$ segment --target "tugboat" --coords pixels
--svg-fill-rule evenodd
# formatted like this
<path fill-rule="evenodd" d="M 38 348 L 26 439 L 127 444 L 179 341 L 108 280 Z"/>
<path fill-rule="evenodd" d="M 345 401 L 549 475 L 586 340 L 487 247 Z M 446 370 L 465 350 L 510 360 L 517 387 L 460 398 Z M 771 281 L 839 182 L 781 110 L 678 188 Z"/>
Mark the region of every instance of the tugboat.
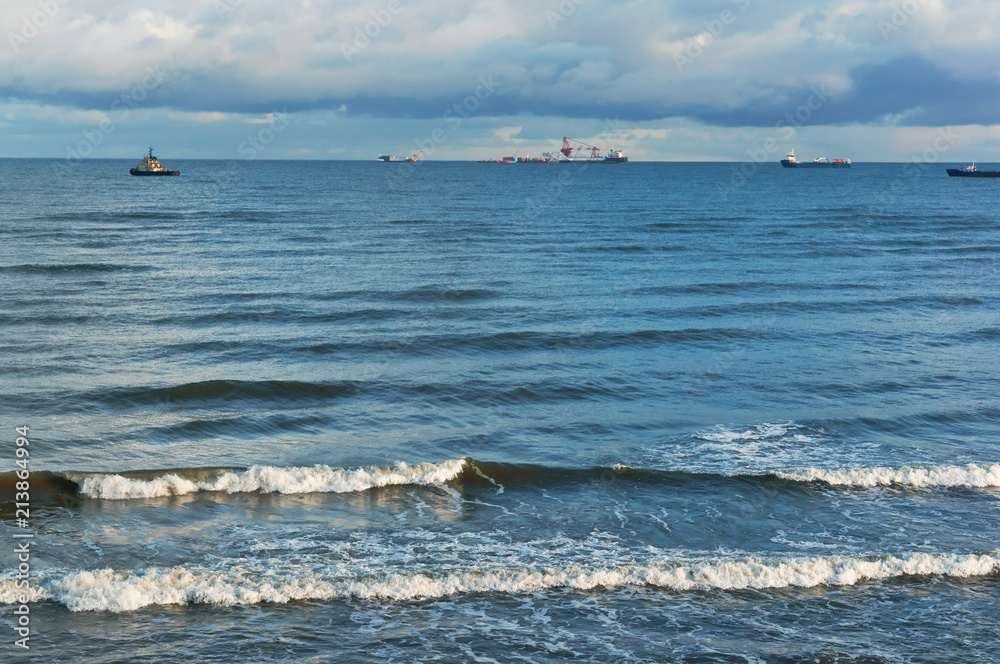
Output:
<path fill-rule="evenodd" d="M 162 167 L 153 153 L 153 149 L 151 146 L 148 156 L 143 158 L 140 163 L 129 171 L 131 175 L 138 176 L 180 176 L 180 171 L 167 170 Z"/>
<path fill-rule="evenodd" d="M 996 178 L 1000 177 L 1000 171 L 981 171 L 977 169 L 974 161 L 971 166 L 968 165 L 960 169 L 946 169 L 949 176 L 954 177 L 966 177 L 989 178 Z"/>
<path fill-rule="evenodd" d="M 410 157 L 400 157 L 388 155 L 381 155 L 378 157 L 378 161 L 383 162 L 417 162 L 422 154 L 422 150 L 416 154 Z"/>
<path fill-rule="evenodd" d="M 831 160 L 825 157 L 816 158 L 811 162 L 801 162 L 797 161 L 793 150 L 786 155 L 786 159 L 779 161 L 784 168 L 851 168 L 851 159 L 835 159 Z"/>

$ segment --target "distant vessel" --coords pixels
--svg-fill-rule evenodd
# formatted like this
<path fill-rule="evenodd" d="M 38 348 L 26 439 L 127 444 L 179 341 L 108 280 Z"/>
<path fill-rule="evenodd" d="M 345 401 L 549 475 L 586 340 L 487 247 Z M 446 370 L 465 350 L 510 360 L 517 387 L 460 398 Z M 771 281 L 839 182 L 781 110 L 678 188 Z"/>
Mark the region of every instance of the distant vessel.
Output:
<path fill-rule="evenodd" d="M 517 163 L 554 163 L 557 161 L 553 154 L 549 152 L 543 153 L 541 157 L 532 157 L 529 155 L 522 155 L 518 151 Z"/>
<path fill-rule="evenodd" d="M 543 153 L 541 157 L 532 157 L 529 155 L 522 155 L 519 151 L 516 157 L 512 155 L 503 157 L 498 159 L 488 159 L 478 160 L 478 163 L 502 163 L 506 164 L 523 163 L 555 163 L 558 161 L 553 154 L 548 152 Z"/>
<path fill-rule="evenodd" d="M 383 162 L 417 162 L 422 154 L 422 150 L 416 154 L 409 157 L 400 157 L 388 155 L 381 155 L 378 157 L 378 161 Z"/>
<path fill-rule="evenodd" d="M 608 154 L 602 158 L 599 155 L 599 148 L 591 145 L 564 137 L 562 148 L 560 151 L 564 158 L 559 160 L 559 163 L 583 163 L 587 164 L 591 163 L 618 164 L 627 163 L 628 159 L 621 150 L 609 149 Z M 574 147 L 571 143 L 575 143 L 579 147 Z M 587 156 L 581 156 L 582 153 Z"/>
<path fill-rule="evenodd" d="M 512 155 L 503 157 L 479 160 L 479 163 L 502 163 L 506 164 L 523 163 L 535 163 L 588 164 L 592 163 L 607 164 L 617 164 L 628 163 L 629 159 L 621 150 L 610 149 L 606 155 L 600 156 L 598 147 L 563 137 L 563 145 L 559 153 L 544 152 L 540 157 L 531 157 L 518 152 L 516 156 Z"/>
<path fill-rule="evenodd" d="M 478 163 L 498 163 L 511 164 L 518 163 L 518 159 L 512 155 L 497 159 L 489 159 L 479 160 Z"/>
<path fill-rule="evenodd" d="M 138 176 L 180 176 L 180 171 L 167 170 L 162 167 L 155 156 L 153 156 L 153 148 L 150 147 L 148 156 L 143 158 L 140 163 L 129 171 L 131 175 Z"/>
<path fill-rule="evenodd" d="M 1000 171 L 981 171 L 977 169 L 974 161 L 971 166 L 966 166 L 960 169 L 946 169 L 949 176 L 954 177 L 965 177 L 988 178 L 1000 178 Z"/>
<path fill-rule="evenodd" d="M 793 150 L 786 155 L 786 159 L 779 161 L 784 168 L 851 168 L 851 159 L 835 159 L 831 160 L 825 157 L 816 158 L 811 162 L 801 162 L 797 161 Z"/>

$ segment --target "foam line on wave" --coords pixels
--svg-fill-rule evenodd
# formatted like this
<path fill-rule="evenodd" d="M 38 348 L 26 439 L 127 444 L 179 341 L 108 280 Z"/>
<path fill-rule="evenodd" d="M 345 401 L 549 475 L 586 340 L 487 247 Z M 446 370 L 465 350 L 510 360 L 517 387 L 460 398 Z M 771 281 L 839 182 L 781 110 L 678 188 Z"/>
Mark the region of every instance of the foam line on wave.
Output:
<path fill-rule="evenodd" d="M 345 469 L 320 465 L 309 467 L 254 466 L 248 469 L 188 469 L 101 474 L 73 472 L 38 474 L 39 494 L 43 499 L 46 486 L 64 502 L 78 495 L 107 500 L 154 498 L 205 492 L 242 493 L 346 493 L 393 485 L 434 485 L 457 481 L 467 486 L 488 485 L 501 493 L 505 484 L 551 485 L 561 483 L 589 483 L 621 480 L 637 482 L 672 483 L 718 481 L 780 481 L 789 485 L 817 483 L 849 488 L 897 487 L 925 489 L 946 488 L 969 488 L 986 489 L 1000 487 L 1000 464 L 897 468 L 876 467 L 845 469 L 808 468 L 761 474 L 691 472 L 642 468 L 621 465 L 578 469 L 479 461 L 466 458 L 418 465 L 398 464 L 394 467 Z M 16 478 L 13 473 L 0 473 L 0 495 L 13 495 Z"/>
<path fill-rule="evenodd" d="M 758 473 L 734 472 L 715 472 L 655 469 L 621 465 L 583 469 L 572 469 L 484 462 L 469 459 L 469 464 L 480 477 L 496 479 L 511 483 L 521 481 L 536 483 L 613 481 L 621 479 L 642 482 L 662 483 L 747 481 L 752 482 L 779 481 L 788 486 L 818 482 L 840 487 L 865 488 L 884 486 L 919 488 L 989 488 L 1000 487 L 1000 464 L 976 464 L 894 468 L 884 467 L 871 467 L 832 469 L 808 468 Z M 466 472 L 465 481 L 472 484 L 477 479 Z"/>
<path fill-rule="evenodd" d="M 425 485 L 440 484 L 456 478 L 462 473 L 466 461 L 462 458 L 435 464 L 427 463 L 412 466 L 402 463 L 390 468 L 371 468 L 343 469 L 320 465 L 309 467 L 282 467 L 257 465 L 245 470 L 232 470 L 210 478 L 198 480 L 185 478 L 182 471 L 168 473 L 152 478 L 135 478 L 116 474 L 85 477 L 80 484 L 80 493 L 87 497 L 114 500 L 163 497 L 201 492 L 298 494 L 305 493 L 342 493 L 357 492 L 388 485 Z"/>
<path fill-rule="evenodd" d="M 89 571 L 43 571 L 29 591 L 29 601 L 55 601 L 74 611 L 128 612 L 152 605 L 206 604 L 223 606 L 355 598 L 389 601 L 423 600 L 473 593 L 521 594 L 561 588 L 588 590 L 629 586 L 644 586 L 671 592 L 757 590 L 848 586 L 906 577 L 939 577 L 972 578 L 1000 573 L 1000 555 L 996 552 L 985 554 L 941 554 L 917 553 L 900 556 L 864 557 L 830 556 L 799 558 L 755 558 L 677 562 L 673 561 L 605 567 L 578 566 L 455 570 L 445 574 L 399 573 L 391 569 L 377 575 L 352 573 L 348 566 L 313 568 L 273 561 L 227 560 L 225 565 L 213 568 L 198 566 L 119 571 L 108 569 Z M 0 604 L 16 604 L 25 591 L 17 588 L 12 572 L 0 577 Z"/>
<path fill-rule="evenodd" d="M 815 468 L 775 473 L 779 478 L 802 482 L 820 482 L 835 486 L 858 487 L 901 486 L 924 488 L 985 488 L 1000 487 L 1000 464 L 980 465 L 970 463 L 963 466 L 888 468 L 883 467 L 827 470 Z"/>

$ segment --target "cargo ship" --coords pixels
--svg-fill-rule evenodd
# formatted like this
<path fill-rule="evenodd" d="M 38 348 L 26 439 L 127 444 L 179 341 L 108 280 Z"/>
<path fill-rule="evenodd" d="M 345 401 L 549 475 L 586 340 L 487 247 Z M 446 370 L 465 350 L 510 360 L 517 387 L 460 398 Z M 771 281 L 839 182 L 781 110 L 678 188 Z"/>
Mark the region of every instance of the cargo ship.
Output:
<path fill-rule="evenodd" d="M 851 159 L 835 159 L 831 160 L 825 157 L 820 157 L 815 159 L 811 162 L 801 162 L 797 161 L 793 150 L 786 155 L 786 159 L 779 161 L 784 168 L 851 168 Z"/>
<path fill-rule="evenodd" d="M 543 153 L 541 157 L 532 157 L 529 155 L 522 155 L 519 151 L 516 157 L 512 155 L 503 157 L 498 159 L 488 159 L 478 160 L 478 163 L 552 163 L 556 163 L 557 159 L 549 152 Z"/>
<path fill-rule="evenodd" d="M 966 166 L 960 169 L 946 169 L 949 176 L 952 177 L 964 177 L 987 178 L 1000 178 L 1000 171 L 981 171 L 977 169 L 974 162 L 971 166 Z"/>
<path fill-rule="evenodd" d="M 564 164 L 577 163 L 588 164 L 592 163 L 605 164 L 622 164 L 628 162 L 628 157 L 624 156 L 623 151 L 609 148 L 608 154 L 603 157 L 599 156 L 599 149 L 594 146 L 565 137 L 560 152 L 564 157 L 558 161 Z M 577 144 L 575 148 L 572 143 Z"/>
<path fill-rule="evenodd" d="M 153 149 L 151 146 L 148 156 L 143 158 L 140 163 L 129 171 L 132 176 L 180 176 L 180 171 L 166 170 L 160 165 L 157 159 L 153 154 Z"/>
<path fill-rule="evenodd" d="M 417 162 L 422 154 L 422 150 L 416 154 L 409 157 L 400 157 L 388 155 L 381 155 L 376 159 L 381 162 Z"/>

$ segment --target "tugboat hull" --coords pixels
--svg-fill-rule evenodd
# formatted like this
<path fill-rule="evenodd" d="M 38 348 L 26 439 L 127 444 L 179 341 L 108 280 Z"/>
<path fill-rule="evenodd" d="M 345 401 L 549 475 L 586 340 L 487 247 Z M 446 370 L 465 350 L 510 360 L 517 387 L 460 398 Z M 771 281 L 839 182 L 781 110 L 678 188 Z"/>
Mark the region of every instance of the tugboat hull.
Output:
<path fill-rule="evenodd" d="M 179 176 L 181 172 L 177 171 L 168 170 L 156 171 L 142 171 L 134 168 L 129 171 L 131 175 L 136 176 Z"/>

